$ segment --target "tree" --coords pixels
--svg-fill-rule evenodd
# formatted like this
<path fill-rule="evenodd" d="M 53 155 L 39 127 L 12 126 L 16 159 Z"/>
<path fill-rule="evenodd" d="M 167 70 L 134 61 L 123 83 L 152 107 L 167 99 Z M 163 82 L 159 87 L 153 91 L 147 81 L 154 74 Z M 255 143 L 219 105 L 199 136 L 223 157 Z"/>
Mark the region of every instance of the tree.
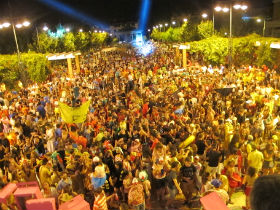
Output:
<path fill-rule="evenodd" d="M 197 26 L 198 32 L 200 39 L 205 39 L 210 37 L 213 36 L 214 33 L 213 28 L 213 22 L 208 20 L 207 21 L 203 21 Z"/>
<path fill-rule="evenodd" d="M 41 33 L 38 35 L 39 39 L 39 44 L 38 42 L 40 49 L 40 51 L 43 53 L 52 52 L 56 52 L 58 43 L 58 39 L 56 38 L 52 38 L 45 33 Z M 34 44 L 37 45 L 37 43 Z"/>
<path fill-rule="evenodd" d="M 88 33 L 84 32 L 78 32 L 76 35 L 75 41 L 75 45 L 77 50 L 86 51 L 89 49 L 89 38 Z"/>
<path fill-rule="evenodd" d="M 76 48 L 75 43 L 75 37 L 73 33 L 71 32 L 67 33 L 66 33 L 63 38 L 64 50 L 68 52 L 71 51 L 75 51 Z"/>

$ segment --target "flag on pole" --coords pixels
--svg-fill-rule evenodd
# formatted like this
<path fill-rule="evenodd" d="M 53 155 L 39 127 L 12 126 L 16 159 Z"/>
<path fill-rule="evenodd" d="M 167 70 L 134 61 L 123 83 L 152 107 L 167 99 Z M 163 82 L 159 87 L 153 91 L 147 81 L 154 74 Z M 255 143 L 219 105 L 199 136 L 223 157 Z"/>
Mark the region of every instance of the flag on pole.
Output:
<path fill-rule="evenodd" d="M 66 104 L 59 102 L 59 110 L 63 121 L 67 123 L 81 123 L 85 121 L 87 116 L 88 110 L 89 110 L 90 100 L 86 102 L 79 107 L 71 107 Z"/>

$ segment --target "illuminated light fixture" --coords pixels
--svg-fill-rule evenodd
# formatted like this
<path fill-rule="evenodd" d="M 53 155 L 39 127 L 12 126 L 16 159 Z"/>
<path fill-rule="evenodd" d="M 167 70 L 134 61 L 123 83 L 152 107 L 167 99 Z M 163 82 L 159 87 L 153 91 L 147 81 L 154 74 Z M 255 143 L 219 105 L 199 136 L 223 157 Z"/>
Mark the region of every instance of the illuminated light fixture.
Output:
<path fill-rule="evenodd" d="M 161 24 L 159 25 L 160 29 L 163 25 Z"/>
<path fill-rule="evenodd" d="M 228 33 L 226 32 L 223 34 L 228 35 Z"/>
<path fill-rule="evenodd" d="M 6 22 L 1 25 L 4 27 L 9 27 L 11 24 L 8 22 Z"/>
<path fill-rule="evenodd" d="M 279 49 L 280 49 L 280 42 L 272 42 L 270 46 L 270 48 Z"/>
<path fill-rule="evenodd" d="M 109 35 L 112 36 L 112 34 Z"/>
<path fill-rule="evenodd" d="M 24 21 L 22 25 L 26 27 L 28 27 L 30 24 L 30 22 L 28 21 Z"/>
<path fill-rule="evenodd" d="M 248 8 L 248 6 L 246 5 L 242 5 L 241 8 L 243 10 L 247 10 Z"/>
<path fill-rule="evenodd" d="M 242 6 L 239 4 L 237 4 L 233 6 L 235 10 L 236 9 L 240 9 Z"/>
<path fill-rule="evenodd" d="M 168 23 L 165 23 L 165 26 L 168 26 Z"/>
<path fill-rule="evenodd" d="M 171 23 L 174 25 L 177 23 L 174 21 Z"/>
<path fill-rule="evenodd" d="M 216 8 L 215 6 L 215 11 L 219 12 L 222 11 L 222 7 L 218 6 Z"/>
<path fill-rule="evenodd" d="M 208 14 L 204 13 L 202 14 L 202 18 L 207 18 L 208 16 Z"/>
<path fill-rule="evenodd" d="M 102 31 L 99 31 L 99 33 L 102 33 Z"/>
<path fill-rule="evenodd" d="M 105 33 L 105 31 L 102 31 L 102 33 Z"/>
<path fill-rule="evenodd" d="M 94 32 L 97 33 L 99 31 L 95 30 Z"/>
<path fill-rule="evenodd" d="M 45 25 L 43 28 L 44 31 L 47 31 L 48 29 L 47 25 L 46 27 Z"/>
<path fill-rule="evenodd" d="M 190 45 L 188 44 L 186 45 L 180 45 L 179 48 L 180 50 L 189 49 L 190 49 Z"/>
<path fill-rule="evenodd" d="M 157 24 L 156 28 L 160 27 L 158 26 Z"/>
<path fill-rule="evenodd" d="M 186 22 L 189 20 L 186 18 L 184 18 L 183 21 Z"/>
<path fill-rule="evenodd" d="M 262 22 L 262 19 L 258 18 L 256 21 L 259 23 Z"/>
<path fill-rule="evenodd" d="M 3 27 L 3 25 L 0 25 L 0 29 L 4 28 Z"/>
<path fill-rule="evenodd" d="M 256 41 L 255 46 L 261 46 L 261 42 L 260 41 Z"/>
<path fill-rule="evenodd" d="M 225 11 L 225 13 L 229 12 L 229 8 L 226 7 L 222 9 L 224 13 Z"/>
<path fill-rule="evenodd" d="M 70 32 L 70 28 L 66 28 L 66 32 Z"/>
<path fill-rule="evenodd" d="M 22 28 L 24 26 L 21 24 L 16 24 L 16 28 Z"/>
<path fill-rule="evenodd" d="M 83 32 L 83 29 L 80 29 L 79 32 Z"/>
<path fill-rule="evenodd" d="M 148 29 L 148 33 L 149 32 L 152 30 Z"/>

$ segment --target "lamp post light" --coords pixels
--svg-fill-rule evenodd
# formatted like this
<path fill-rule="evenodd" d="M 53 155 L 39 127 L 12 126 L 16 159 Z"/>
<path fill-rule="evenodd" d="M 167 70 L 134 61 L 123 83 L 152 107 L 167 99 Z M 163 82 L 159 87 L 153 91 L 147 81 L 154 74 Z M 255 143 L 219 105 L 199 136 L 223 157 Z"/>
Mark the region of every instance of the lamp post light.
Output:
<path fill-rule="evenodd" d="M 70 32 L 70 28 L 66 28 L 66 32 Z"/>
<path fill-rule="evenodd" d="M 242 10 L 244 11 L 248 9 L 248 6 L 244 4 L 243 5 L 239 4 L 237 4 L 233 5 L 231 0 L 230 1 L 229 7 L 223 7 L 223 8 L 220 6 L 215 7 L 215 11 L 220 12 L 222 11 L 226 13 L 229 12 L 230 14 L 230 24 L 229 41 L 229 50 L 228 54 L 229 64 L 229 69 L 233 68 L 232 67 L 232 50 L 233 46 L 232 33 L 232 16 L 233 8 L 237 10 L 241 9 Z"/>
<path fill-rule="evenodd" d="M 176 25 L 176 21 L 172 21 L 172 25 Z"/>
<path fill-rule="evenodd" d="M 208 18 L 208 14 L 206 13 L 204 13 L 201 15 L 203 19 L 204 19 Z"/>
<path fill-rule="evenodd" d="M 257 23 L 261 23 L 263 20 L 263 29 L 262 34 L 263 32 L 263 37 L 265 37 L 266 23 L 266 19 L 264 18 L 265 19 L 257 18 L 256 22 L 257 20 Z"/>
<path fill-rule="evenodd" d="M 184 18 L 183 21 L 186 22 L 189 20 L 186 18 Z"/>
<path fill-rule="evenodd" d="M 44 31 L 48 31 L 49 28 L 46 26 L 44 26 L 43 29 Z"/>
<path fill-rule="evenodd" d="M 20 67 L 20 51 L 19 49 L 17 37 L 16 30 L 15 28 L 18 28 L 19 29 L 23 27 L 27 27 L 31 24 L 30 23 L 29 21 L 25 21 L 21 23 L 17 23 L 15 26 L 14 21 L 11 21 L 11 23 L 9 22 L 5 22 L 2 24 L 0 24 L 1 25 L 0 29 L 7 28 L 11 26 L 12 26 L 13 33 L 15 41 L 17 53 L 18 60 L 18 64 Z"/>

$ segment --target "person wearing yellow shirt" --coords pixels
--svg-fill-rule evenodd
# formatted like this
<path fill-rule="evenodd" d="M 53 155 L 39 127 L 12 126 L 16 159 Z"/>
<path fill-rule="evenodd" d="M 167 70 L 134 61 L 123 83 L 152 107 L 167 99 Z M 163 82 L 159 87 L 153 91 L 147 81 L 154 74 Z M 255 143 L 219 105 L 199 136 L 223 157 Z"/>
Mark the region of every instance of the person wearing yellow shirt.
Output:
<path fill-rule="evenodd" d="M 248 158 L 248 163 L 249 167 L 251 167 L 255 168 L 258 173 L 262 168 L 264 159 L 263 153 L 257 150 L 256 146 L 254 145 L 256 144 L 251 144 L 252 150 L 252 151 L 253 152 L 249 153 Z"/>
<path fill-rule="evenodd" d="M 42 165 L 41 167 L 40 165 L 39 174 L 40 181 L 43 185 L 43 183 L 48 183 L 50 185 L 52 184 L 51 180 L 51 176 L 52 174 L 48 167 L 47 166 L 48 161 L 46 158 L 44 160 L 43 158 Z"/>

